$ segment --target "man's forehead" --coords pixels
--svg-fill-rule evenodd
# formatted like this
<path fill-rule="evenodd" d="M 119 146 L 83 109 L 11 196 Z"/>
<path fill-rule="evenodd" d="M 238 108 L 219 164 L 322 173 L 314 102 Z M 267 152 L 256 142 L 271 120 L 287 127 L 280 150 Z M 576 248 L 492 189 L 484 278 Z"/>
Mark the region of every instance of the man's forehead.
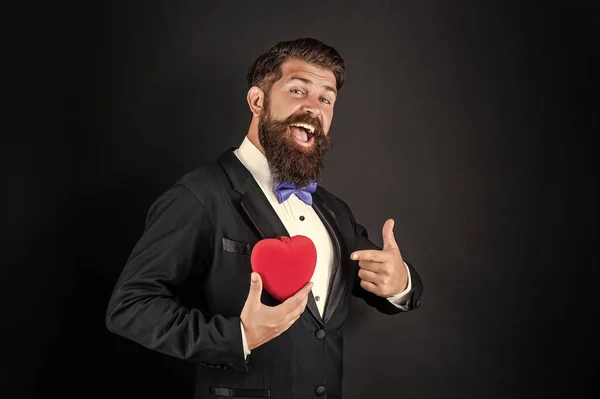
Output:
<path fill-rule="evenodd" d="M 282 76 L 281 81 L 284 83 L 292 79 L 297 78 L 308 80 L 317 85 L 322 86 L 329 86 L 335 90 L 336 84 L 335 76 L 331 70 L 300 60 L 294 59 L 285 61 L 281 66 Z"/>

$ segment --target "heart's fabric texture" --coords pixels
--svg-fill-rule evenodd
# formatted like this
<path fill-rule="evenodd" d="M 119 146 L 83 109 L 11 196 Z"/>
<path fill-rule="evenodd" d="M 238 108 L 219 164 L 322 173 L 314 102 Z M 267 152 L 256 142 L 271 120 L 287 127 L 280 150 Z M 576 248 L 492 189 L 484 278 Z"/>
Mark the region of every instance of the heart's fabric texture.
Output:
<path fill-rule="evenodd" d="M 251 266 L 253 271 L 259 273 L 262 279 L 263 287 L 268 293 L 281 302 L 292 296 L 301 288 L 310 281 L 315 270 L 317 257 L 316 247 L 311 239 L 302 235 L 298 235 L 290 237 L 284 236 L 263 239 L 254 245 L 251 254 Z"/>

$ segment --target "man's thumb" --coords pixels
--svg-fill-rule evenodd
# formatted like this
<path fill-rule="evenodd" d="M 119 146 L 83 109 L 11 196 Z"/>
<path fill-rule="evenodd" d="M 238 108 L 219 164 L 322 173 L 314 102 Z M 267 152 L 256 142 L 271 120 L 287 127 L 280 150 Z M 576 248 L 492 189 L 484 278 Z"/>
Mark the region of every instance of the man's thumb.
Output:
<path fill-rule="evenodd" d="M 262 282 L 261 278 L 259 274 L 255 272 L 252 272 L 251 274 L 250 295 L 258 295 L 259 299 L 262 291 Z"/>
<path fill-rule="evenodd" d="M 383 241 L 383 249 L 399 249 L 397 244 L 394 236 L 393 229 L 395 223 L 393 219 L 388 219 L 384 224 L 382 231 Z"/>

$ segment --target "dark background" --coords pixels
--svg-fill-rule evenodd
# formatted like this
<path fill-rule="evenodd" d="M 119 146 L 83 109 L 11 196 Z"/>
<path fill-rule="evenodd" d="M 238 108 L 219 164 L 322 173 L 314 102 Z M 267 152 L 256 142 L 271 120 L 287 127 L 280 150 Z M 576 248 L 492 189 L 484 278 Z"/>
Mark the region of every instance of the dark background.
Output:
<path fill-rule="evenodd" d="M 381 243 L 381 228 L 386 217 L 396 218 L 395 235 L 405 258 L 418 268 L 426 287 L 419 310 L 394 317 L 381 315 L 357 301 L 346 329 L 345 398 L 569 398 L 594 396 L 598 366 L 596 338 L 596 178 L 592 135 L 597 134 L 598 6 L 580 3 L 448 1 L 228 1 L 207 3 L 191 1 L 130 1 L 21 3 L 6 9 L 10 72 L 4 76 L 7 103 L 2 148 L 3 194 L 3 354 L 7 397 L 191 398 L 193 369 L 189 365 L 148 351 L 107 332 L 103 314 L 112 287 L 142 229 L 146 213 L 153 200 L 186 172 L 217 157 L 226 147 L 239 145 L 247 130 L 250 114 L 246 104 L 245 71 L 256 56 L 280 40 L 312 35 L 336 47 L 346 60 L 349 79 L 339 97 L 331 133 L 335 143 L 328 158 L 323 184 L 349 203 L 376 243 Z"/>

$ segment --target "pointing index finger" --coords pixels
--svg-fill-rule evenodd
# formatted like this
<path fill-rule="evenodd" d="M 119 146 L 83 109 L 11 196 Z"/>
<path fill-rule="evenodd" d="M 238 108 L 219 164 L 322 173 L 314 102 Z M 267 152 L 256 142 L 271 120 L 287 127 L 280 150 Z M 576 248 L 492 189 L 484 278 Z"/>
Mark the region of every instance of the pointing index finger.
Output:
<path fill-rule="evenodd" d="M 382 251 L 378 250 L 361 250 L 351 253 L 351 259 L 356 260 L 362 260 L 378 262 L 385 262 L 386 258 Z"/>

